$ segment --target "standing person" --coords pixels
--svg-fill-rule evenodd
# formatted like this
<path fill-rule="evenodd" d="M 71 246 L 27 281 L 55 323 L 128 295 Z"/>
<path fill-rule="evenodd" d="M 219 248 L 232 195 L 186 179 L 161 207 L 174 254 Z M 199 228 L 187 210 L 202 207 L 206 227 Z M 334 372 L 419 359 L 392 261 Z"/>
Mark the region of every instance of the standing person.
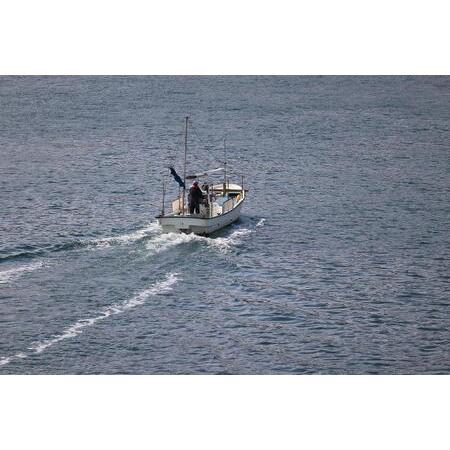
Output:
<path fill-rule="evenodd" d="M 195 214 L 200 214 L 200 202 L 203 198 L 203 194 L 196 180 L 193 184 L 189 191 L 189 197 L 188 195 L 189 204 L 189 208 L 190 214 L 197 213 Z"/>

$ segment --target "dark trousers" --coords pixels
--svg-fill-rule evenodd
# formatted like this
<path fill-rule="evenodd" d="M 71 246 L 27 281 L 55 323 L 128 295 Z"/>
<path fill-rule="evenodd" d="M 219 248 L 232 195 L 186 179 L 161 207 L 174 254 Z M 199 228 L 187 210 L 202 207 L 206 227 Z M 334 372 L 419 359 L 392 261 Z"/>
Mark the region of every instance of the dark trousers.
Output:
<path fill-rule="evenodd" d="M 195 213 L 200 214 L 200 207 L 199 203 L 191 203 L 189 206 L 190 215 L 191 214 L 193 214 L 195 209 Z"/>

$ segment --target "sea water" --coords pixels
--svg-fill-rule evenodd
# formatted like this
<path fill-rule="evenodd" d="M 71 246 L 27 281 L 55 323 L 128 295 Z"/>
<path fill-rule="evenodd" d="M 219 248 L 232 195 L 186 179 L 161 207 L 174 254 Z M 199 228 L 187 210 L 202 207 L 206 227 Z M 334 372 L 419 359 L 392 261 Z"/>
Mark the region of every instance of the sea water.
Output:
<path fill-rule="evenodd" d="M 450 159 L 449 155 L 450 77 L 248 77 L 0 77 L 0 374 L 110 374 L 121 373 L 170 374 L 445 373 L 450 373 Z M 214 236 L 163 234 L 153 218 L 160 212 L 163 179 L 168 184 L 167 200 L 177 197 L 178 189 L 167 168 L 171 164 L 182 174 L 184 116 L 189 115 L 188 172 L 223 166 L 225 137 L 231 178 L 250 188 L 240 221 Z"/>

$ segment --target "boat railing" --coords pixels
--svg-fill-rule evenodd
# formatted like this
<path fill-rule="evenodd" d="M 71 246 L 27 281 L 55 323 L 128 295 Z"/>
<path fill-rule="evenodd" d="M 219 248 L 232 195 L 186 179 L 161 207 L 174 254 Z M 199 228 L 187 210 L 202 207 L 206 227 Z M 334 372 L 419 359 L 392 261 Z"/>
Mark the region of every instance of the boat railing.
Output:
<path fill-rule="evenodd" d="M 179 214 L 182 209 L 182 197 L 177 197 L 176 199 L 172 200 L 171 204 L 172 206 L 172 213 L 175 214 Z"/>
<path fill-rule="evenodd" d="M 222 214 L 231 211 L 244 197 L 242 192 L 237 195 L 229 198 L 221 204 L 219 203 L 219 207 L 222 206 Z M 171 210 L 172 208 L 171 214 L 178 215 L 182 214 L 183 206 L 183 197 L 179 196 L 171 201 Z M 208 212 L 204 212 L 205 215 L 208 216 Z M 210 211 L 207 207 L 206 210 Z M 186 209 L 186 215 L 187 213 L 187 207 Z"/>
<path fill-rule="evenodd" d="M 237 196 L 234 196 L 225 201 L 222 205 L 222 212 L 223 214 L 230 211 L 231 210 L 238 204 L 242 197 L 242 194 L 238 194 Z"/>
<path fill-rule="evenodd" d="M 233 199 L 228 199 L 230 200 L 225 201 L 222 206 L 222 213 L 225 213 L 229 211 L 233 208 Z"/>

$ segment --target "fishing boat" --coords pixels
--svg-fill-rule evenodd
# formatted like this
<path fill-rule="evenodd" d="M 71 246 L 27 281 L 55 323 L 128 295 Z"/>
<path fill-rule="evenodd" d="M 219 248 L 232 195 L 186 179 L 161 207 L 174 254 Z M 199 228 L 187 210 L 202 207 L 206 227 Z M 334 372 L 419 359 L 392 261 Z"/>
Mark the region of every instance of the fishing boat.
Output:
<path fill-rule="evenodd" d="M 166 211 L 166 182 L 163 181 L 162 203 L 161 212 L 156 218 L 164 233 L 193 233 L 198 235 L 207 236 L 225 227 L 238 220 L 248 191 L 244 186 L 244 178 L 241 176 L 241 184 L 231 183 L 228 177 L 226 155 L 226 146 L 224 142 L 225 159 L 224 166 L 194 174 L 187 174 L 188 132 L 189 117 L 185 117 L 183 178 L 178 174 L 173 166 L 169 167 L 171 175 L 178 184 L 179 188 L 178 196 L 170 202 L 170 210 Z M 188 191 L 185 184 L 192 180 L 201 190 L 201 199 L 198 203 L 198 208 L 192 208 L 191 202 L 186 198 Z M 219 183 L 213 179 L 223 171 L 223 180 Z"/>

